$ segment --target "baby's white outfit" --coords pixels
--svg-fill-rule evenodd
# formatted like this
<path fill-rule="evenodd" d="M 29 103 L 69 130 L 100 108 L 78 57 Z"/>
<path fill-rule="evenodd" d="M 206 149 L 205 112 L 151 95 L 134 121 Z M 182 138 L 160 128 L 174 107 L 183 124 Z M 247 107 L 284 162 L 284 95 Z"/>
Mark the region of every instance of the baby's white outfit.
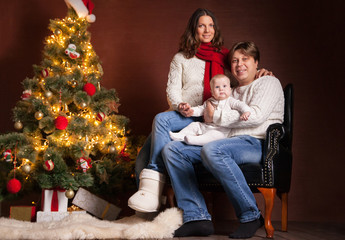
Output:
<path fill-rule="evenodd" d="M 230 128 L 217 125 L 213 123 L 197 122 L 193 122 L 184 128 L 180 131 L 175 133 L 173 132 L 169 132 L 171 139 L 177 141 L 183 141 L 191 145 L 203 145 L 212 141 L 222 139 L 228 137 L 231 130 Z M 236 110 L 242 113 L 251 111 L 251 109 L 248 105 L 243 102 L 232 97 L 229 97 L 226 99 L 218 101 L 213 98 L 210 98 L 211 102 L 217 108 L 215 109 L 222 112 L 228 112 L 232 110 Z M 204 111 L 206 107 L 206 100 L 202 105 L 191 108 L 195 111 L 192 116 L 203 116 Z"/>

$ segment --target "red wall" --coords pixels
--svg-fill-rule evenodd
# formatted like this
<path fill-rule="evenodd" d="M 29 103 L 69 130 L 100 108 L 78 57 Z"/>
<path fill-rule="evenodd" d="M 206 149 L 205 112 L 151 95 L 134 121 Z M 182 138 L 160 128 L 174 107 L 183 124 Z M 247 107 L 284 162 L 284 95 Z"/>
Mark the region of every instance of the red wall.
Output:
<path fill-rule="evenodd" d="M 120 113 L 130 118 L 132 134 L 149 134 L 154 115 L 168 108 L 165 91 L 170 62 L 177 49 L 179 38 L 183 31 L 192 12 L 199 7 L 209 8 L 217 16 L 227 47 L 240 40 L 253 40 L 260 48 L 262 55 L 260 66 L 272 70 L 284 86 L 288 83 L 293 83 L 295 87 L 294 150 L 294 161 L 292 186 L 289 198 L 289 219 L 297 221 L 344 221 L 345 210 L 344 193 L 340 188 L 340 183 L 344 183 L 343 172 L 345 165 L 344 157 L 340 151 L 344 146 L 343 136 L 345 131 L 342 121 L 344 97 L 344 44 L 345 1 L 300 1 L 294 4 L 289 1 L 263 0 L 246 0 L 242 1 L 222 0 L 176 0 L 172 1 L 152 0 L 92 0 L 95 4 L 94 13 L 98 19 L 88 28 L 92 35 L 92 43 L 104 69 L 103 85 L 108 88 L 115 88 L 119 94 L 121 101 Z M 33 77 L 32 64 L 40 64 L 44 38 L 51 33 L 48 29 L 49 19 L 66 17 L 67 8 L 63 0 L 36 0 L 26 1 L 14 0 L 8 1 L 0 0 L 0 24 L 1 28 L 0 47 L 0 98 L 2 117 L 0 121 L 0 132 L 14 131 L 11 110 L 20 98 L 22 91 L 21 82 L 27 77 Z M 280 215 L 277 207 L 273 218 L 278 219 Z"/>

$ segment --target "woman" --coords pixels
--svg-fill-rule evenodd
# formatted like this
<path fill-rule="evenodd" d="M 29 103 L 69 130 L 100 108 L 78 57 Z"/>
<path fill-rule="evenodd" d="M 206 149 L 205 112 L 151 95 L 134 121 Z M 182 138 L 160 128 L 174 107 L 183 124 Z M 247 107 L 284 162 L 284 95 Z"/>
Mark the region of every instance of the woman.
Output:
<path fill-rule="evenodd" d="M 171 111 L 160 113 L 156 116 L 153 122 L 152 133 L 145 143 L 136 160 L 136 174 L 140 180 L 139 190 L 128 200 L 128 205 L 135 210 L 142 212 L 153 212 L 158 211 L 160 204 L 160 197 L 164 184 L 165 179 L 164 175 L 165 171 L 165 167 L 162 159 L 161 152 L 164 146 L 171 141 L 169 131 L 178 131 L 194 121 L 201 121 L 201 118 L 187 118 L 192 115 L 190 107 L 199 105 L 211 96 L 209 82 L 214 75 L 223 74 L 227 63 L 228 50 L 223 47 L 223 42 L 216 18 L 210 10 L 198 8 L 193 14 L 189 20 L 187 27 L 181 38 L 179 47 L 179 51 L 174 57 L 171 63 L 167 86 L 167 96 Z M 268 74 L 267 71 L 263 70 L 258 74 Z"/>
<path fill-rule="evenodd" d="M 263 219 L 257 207 L 255 199 L 238 165 L 246 163 L 260 163 L 262 155 L 262 144 L 268 126 L 273 123 L 282 123 L 284 112 L 284 97 L 282 88 L 278 79 L 272 76 L 267 76 L 255 79 L 260 56 L 259 51 L 255 44 L 251 42 L 241 42 L 234 45 L 229 55 L 231 67 L 231 72 L 240 85 L 233 92 L 233 97 L 246 103 L 251 109 L 251 115 L 247 121 L 240 121 L 240 112 L 232 110 L 227 114 L 222 114 L 210 104 L 207 108 L 207 112 L 204 116 L 206 122 L 212 122 L 232 129 L 228 138 L 208 143 L 202 147 L 187 145 L 181 142 L 169 142 L 162 151 L 164 162 L 172 183 L 178 205 L 183 211 L 183 225 L 175 231 L 175 237 L 198 236 L 205 236 L 213 233 L 213 226 L 202 195 L 198 189 L 193 164 L 201 162 L 218 180 L 222 185 L 233 206 L 241 224 L 237 230 L 228 237 L 233 238 L 249 238 L 253 236 L 258 228 L 263 225 Z"/>
<path fill-rule="evenodd" d="M 228 53 L 227 49 L 223 47 L 223 40 L 220 33 L 216 19 L 212 13 L 206 9 L 197 9 L 190 18 L 186 30 L 182 36 L 179 48 L 179 52 L 175 55 L 171 63 L 167 86 L 167 96 L 170 107 L 170 111 L 158 114 L 154 119 L 151 136 L 146 142 L 138 157 L 136 167 L 136 174 L 140 173 L 140 182 L 139 191 L 132 196 L 128 202 L 129 206 L 134 209 L 141 212 L 154 212 L 158 210 L 160 206 L 159 198 L 163 189 L 165 168 L 161 155 L 161 151 L 166 144 L 171 141 L 168 131 L 179 131 L 193 121 L 200 121 L 202 118 L 186 118 L 185 116 L 189 117 L 191 112 L 190 107 L 200 105 L 203 101 L 211 96 L 209 82 L 211 77 L 217 74 L 224 73 L 225 65 Z M 148 152 L 150 152 L 149 164 L 147 166 L 147 160 Z"/>

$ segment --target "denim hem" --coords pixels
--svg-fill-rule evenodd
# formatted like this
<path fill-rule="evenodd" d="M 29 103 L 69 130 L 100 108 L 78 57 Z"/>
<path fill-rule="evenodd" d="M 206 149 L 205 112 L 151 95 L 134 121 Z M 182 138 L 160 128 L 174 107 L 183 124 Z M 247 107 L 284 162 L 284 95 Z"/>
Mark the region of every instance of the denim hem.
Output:
<path fill-rule="evenodd" d="M 194 221 L 207 220 L 211 221 L 212 218 L 210 214 L 206 211 L 202 209 L 199 209 L 199 211 L 187 211 L 189 212 L 184 211 L 183 216 L 183 223 L 191 222 Z"/>
<path fill-rule="evenodd" d="M 240 223 L 245 223 L 249 222 L 254 221 L 260 218 L 261 213 L 259 211 L 257 215 L 253 215 L 249 217 L 242 218 L 238 221 L 240 221 Z"/>
<path fill-rule="evenodd" d="M 209 216 L 210 217 L 204 217 L 200 216 L 198 217 L 184 217 L 183 221 L 183 225 L 184 224 L 188 222 L 197 221 L 206 220 L 210 221 L 213 219 Z"/>

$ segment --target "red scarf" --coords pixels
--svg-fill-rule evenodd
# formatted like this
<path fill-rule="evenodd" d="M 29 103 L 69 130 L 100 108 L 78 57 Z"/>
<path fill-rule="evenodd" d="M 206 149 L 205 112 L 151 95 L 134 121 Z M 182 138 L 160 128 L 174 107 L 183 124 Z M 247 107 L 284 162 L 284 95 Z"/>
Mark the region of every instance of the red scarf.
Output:
<path fill-rule="evenodd" d="M 224 69 L 227 65 L 226 61 L 228 56 L 229 50 L 225 48 L 222 48 L 220 52 L 216 52 L 216 48 L 212 46 L 211 47 L 211 43 L 202 43 L 198 49 L 196 56 L 201 59 L 206 61 L 204 77 L 204 90 L 203 99 L 204 101 L 211 97 L 210 81 L 213 76 L 219 74 L 224 74 Z"/>

